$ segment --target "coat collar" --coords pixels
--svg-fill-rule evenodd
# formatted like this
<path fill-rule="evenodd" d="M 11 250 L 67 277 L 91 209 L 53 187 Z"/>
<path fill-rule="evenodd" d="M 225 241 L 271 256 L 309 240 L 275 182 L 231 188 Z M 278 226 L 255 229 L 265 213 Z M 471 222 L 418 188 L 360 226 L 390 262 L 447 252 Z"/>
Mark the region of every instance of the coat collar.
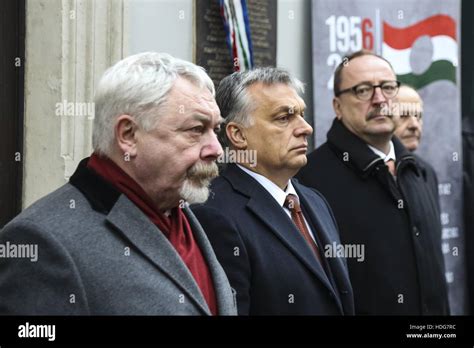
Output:
<path fill-rule="evenodd" d="M 322 266 L 315 258 L 311 249 L 306 242 L 301 236 L 296 226 L 288 215 L 283 212 L 282 208 L 270 194 L 257 181 L 234 164 L 229 164 L 222 173 L 222 177 L 229 182 L 233 189 L 248 197 L 247 208 L 253 212 L 258 218 L 264 222 L 267 226 L 296 257 L 317 276 L 318 279 L 337 297 L 335 291 L 328 278 Z M 299 185 L 294 179 L 292 182 L 302 202 L 306 202 L 303 191 L 299 190 Z M 315 223 L 317 227 L 322 226 L 316 218 Z"/>
<path fill-rule="evenodd" d="M 365 142 L 346 128 L 340 120 L 334 119 L 333 123 L 327 135 L 327 141 L 329 146 L 340 156 L 341 160 L 347 159 L 347 163 L 354 168 L 359 175 L 365 178 L 369 176 L 376 167 L 385 165 L 383 160 L 370 149 Z M 414 156 L 404 147 L 395 135 L 392 139 L 394 147 L 396 158 L 397 173 L 399 166 L 412 168 L 419 174 L 419 168 Z"/>
<path fill-rule="evenodd" d="M 196 305 L 205 314 L 210 314 L 207 304 L 195 280 L 177 252 L 165 236 L 148 218 L 143 212 L 124 195 L 116 189 L 109 183 L 87 167 L 88 158 L 84 158 L 80 163 L 76 171 L 70 179 L 70 184 L 76 187 L 86 197 L 93 209 L 105 215 L 107 222 L 112 225 L 149 260 L 175 283 Z M 183 210 L 188 218 L 194 235 L 199 235 L 203 229 L 196 225 L 197 221 L 188 207 Z M 208 261 L 209 254 L 206 249 L 209 244 L 203 245 L 203 236 L 198 236 L 197 241 L 203 253 Z M 216 293 L 218 304 L 222 304 L 219 299 L 220 295 L 216 284 Z M 215 278 L 215 272 L 211 271 L 215 283 L 223 280 Z"/>
<path fill-rule="evenodd" d="M 81 160 L 76 170 L 70 179 L 70 183 L 78 189 L 87 198 L 93 209 L 104 214 L 108 214 L 119 198 L 122 193 L 111 184 L 86 166 L 90 158 L 88 157 Z"/>

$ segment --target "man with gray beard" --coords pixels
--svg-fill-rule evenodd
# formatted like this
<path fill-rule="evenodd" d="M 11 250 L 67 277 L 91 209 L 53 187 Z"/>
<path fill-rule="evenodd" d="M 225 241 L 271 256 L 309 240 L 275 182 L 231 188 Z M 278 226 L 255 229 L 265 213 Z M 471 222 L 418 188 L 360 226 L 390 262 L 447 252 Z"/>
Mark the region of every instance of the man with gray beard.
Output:
<path fill-rule="evenodd" d="M 95 97 L 95 114 L 93 138 L 94 153 L 80 163 L 70 182 L 34 204 L 9 223 L 0 233 L 0 243 L 38 245 L 38 261 L 34 263 L 27 259 L 0 259 L 0 314 L 31 315 L 232 315 L 236 313 L 235 301 L 227 278 L 217 259 L 201 226 L 187 205 L 204 202 L 209 194 L 208 184 L 218 173 L 216 161 L 222 150 L 215 133 L 220 128 L 221 116 L 214 98 L 214 85 L 201 67 L 165 54 L 149 52 L 125 58 L 106 71 L 99 83 Z"/>

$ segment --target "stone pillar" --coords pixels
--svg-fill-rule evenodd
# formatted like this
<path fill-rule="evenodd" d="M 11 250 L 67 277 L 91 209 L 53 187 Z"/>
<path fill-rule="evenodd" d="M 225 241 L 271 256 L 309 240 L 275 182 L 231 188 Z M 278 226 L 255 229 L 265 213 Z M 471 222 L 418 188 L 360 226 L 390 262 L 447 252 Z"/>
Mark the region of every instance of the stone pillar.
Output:
<path fill-rule="evenodd" d="M 124 0 L 31 0 L 27 2 L 26 27 L 25 120 L 25 158 L 23 194 L 23 207 L 28 207 L 31 203 L 67 182 L 80 160 L 91 153 L 92 128 L 94 115 L 93 98 L 95 86 L 105 69 L 123 57 L 126 44 L 124 37 Z"/>

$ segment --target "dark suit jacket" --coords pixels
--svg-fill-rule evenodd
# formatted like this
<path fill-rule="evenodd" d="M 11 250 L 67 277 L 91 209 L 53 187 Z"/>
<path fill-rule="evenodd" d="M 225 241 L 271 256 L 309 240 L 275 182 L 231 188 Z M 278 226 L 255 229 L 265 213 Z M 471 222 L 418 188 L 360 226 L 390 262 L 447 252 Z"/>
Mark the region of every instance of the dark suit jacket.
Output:
<path fill-rule="evenodd" d="M 416 154 L 412 152 L 411 154 L 415 159 L 420 169 L 421 174 L 426 182 L 429 189 L 431 190 L 434 197 L 439 197 L 438 183 L 438 179 L 437 174 L 435 170 L 432 165 L 427 162 Z M 439 203 L 439 198 L 436 202 L 440 212 L 441 210 Z"/>
<path fill-rule="evenodd" d="M 204 228 L 220 262 L 237 294 L 238 314 L 243 315 L 330 315 L 353 314 L 354 309 L 352 288 L 350 284 L 345 258 L 328 258 L 323 260 L 328 270 L 329 278 L 291 219 L 268 192 L 254 179 L 235 165 L 229 165 L 211 185 L 211 198 L 204 204 L 191 207 Z M 339 243 L 338 231 L 331 211 L 325 200 L 317 191 L 292 182 L 299 196 L 304 215 L 317 237 L 320 248 L 334 242 Z"/>
<path fill-rule="evenodd" d="M 393 179 L 382 158 L 377 155 L 358 137 L 347 129 L 339 120 L 335 119 L 328 135 L 327 142 L 308 155 L 308 164 L 296 175 L 301 182 L 322 192 L 330 204 L 338 223 L 341 241 L 346 244 L 365 244 L 365 262 L 357 262 L 353 259 L 348 259 L 349 271 L 355 299 L 356 315 L 449 315 L 449 308 L 445 275 L 444 260 L 441 248 L 441 230 L 439 200 L 434 176 L 407 151 L 396 137 L 392 138 L 396 159 L 397 180 Z"/>
<path fill-rule="evenodd" d="M 194 278 L 177 252 L 165 236 L 135 204 L 88 168 L 85 159 L 71 178 L 70 182 L 29 207 L 5 227 L 0 233 L 0 243 L 38 245 L 38 259 L 35 263 L 28 259 L 10 258 L 0 259 L 0 315 L 211 315 L 208 306 Z M 201 227 L 189 208 L 184 208 L 196 240 L 208 265 L 214 283 L 219 315 L 236 315 L 233 293 L 224 272 L 217 260 L 208 240 Z"/>

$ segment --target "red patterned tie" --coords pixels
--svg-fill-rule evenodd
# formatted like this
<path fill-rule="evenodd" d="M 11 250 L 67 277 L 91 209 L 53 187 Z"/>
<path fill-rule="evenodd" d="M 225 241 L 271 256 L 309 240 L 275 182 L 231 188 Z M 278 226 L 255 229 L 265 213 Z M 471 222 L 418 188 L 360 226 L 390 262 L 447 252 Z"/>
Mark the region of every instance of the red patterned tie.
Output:
<path fill-rule="evenodd" d="M 298 197 L 292 194 L 288 194 L 285 200 L 284 206 L 289 209 L 291 213 L 291 217 L 296 226 L 303 236 L 306 241 L 310 246 L 314 252 L 319 262 L 321 263 L 321 256 L 318 247 L 312 238 L 308 230 L 303 216 Z"/>
<path fill-rule="evenodd" d="M 385 162 L 385 163 L 388 168 L 390 173 L 395 177 L 396 175 L 395 161 L 392 159 L 389 160 Z"/>

